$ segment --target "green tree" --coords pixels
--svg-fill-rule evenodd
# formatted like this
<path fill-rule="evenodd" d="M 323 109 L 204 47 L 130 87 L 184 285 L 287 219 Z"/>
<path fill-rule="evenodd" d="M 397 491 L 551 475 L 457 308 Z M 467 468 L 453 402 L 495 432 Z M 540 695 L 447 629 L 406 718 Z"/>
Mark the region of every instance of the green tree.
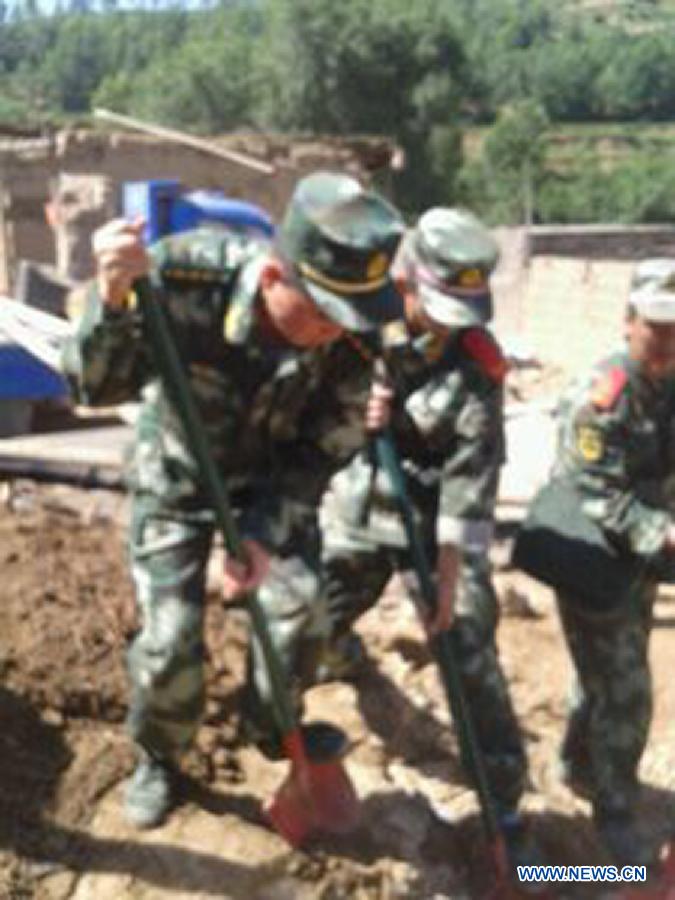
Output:
<path fill-rule="evenodd" d="M 102 19 L 86 14 L 66 17 L 59 29 L 56 42 L 46 53 L 40 67 L 40 74 L 45 92 L 54 106 L 68 113 L 82 113 L 88 111 L 92 94 L 107 70 L 109 44 Z"/>
<path fill-rule="evenodd" d="M 151 121 L 203 133 L 215 133 L 240 126 L 251 121 L 254 107 L 255 61 L 255 37 L 259 24 L 257 13 L 224 7 L 213 12 L 200 14 L 190 20 L 191 25 L 165 54 L 150 54 L 148 63 L 138 74 L 125 62 L 122 70 L 106 77 L 94 94 L 94 104 L 133 114 Z"/>
<path fill-rule="evenodd" d="M 459 20 L 470 74 L 469 90 L 467 99 L 474 116 L 483 121 L 493 119 L 499 108 L 506 104 L 538 96 L 537 84 L 533 76 L 534 63 L 541 47 L 549 46 L 554 39 L 557 28 L 556 7 L 548 0 L 463 0 L 458 5 Z"/>
<path fill-rule="evenodd" d="M 545 109 L 552 120 L 582 121 L 596 118 L 602 106 L 598 81 L 616 52 L 617 46 L 615 34 L 607 29 L 591 25 L 578 26 L 567 29 L 557 41 L 544 43 L 537 48 L 531 58 L 532 95 Z"/>
<path fill-rule="evenodd" d="M 472 206 L 480 211 L 492 222 L 512 224 L 531 222 L 535 218 L 536 193 L 544 174 L 545 139 L 549 121 L 543 108 L 532 100 L 524 100 L 502 109 L 495 124 L 487 134 L 478 160 L 464 168 L 461 179 L 463 198 Z"/>
<path fill-rule="evenodd" d="M 586 151 L 579 154 L 572 168 L 563 175 L 548 175 L 539 193 L 538 205 L 543 220 L 553 222 L 620 222 L 628 224 L 671 222 L 675 216 L 675 173 L 669 160 L 652 152 L 638 151 L 632 158 L 611 170 L 602 165 L 596 154 Z"/>
<path fill-rule="evenodd" d="M 672 52 L 672 40 L 671 33 L 656 32 L 643 35 L 625 37 L 616 48 L 605 69 L 598 79 L 598 89 L 602 105 L 601 113 L 606 117 L 624 119 L 637 118 L 657 119 L 674 117 L 675 113 L 675 59 Z"/>
<path fill-rule="evenodd" d="M 463 50 L 445 6 L 429 0 L 420 0 L 415 5 L 403 0 L 355 0 L 342 4 L 327 0 L 278 0 L 272 6 L 270 23 L 265 37 L 264 66 L 259 88 L 261 124 L 284 129 L 339 134 L 359 133 L 391 135 L 405 149 L 407 164 L 394 184 L 398 200 L 411 209 L 447 200 L 452 192 L 452 172 L 436 159 L 430 137 L 435 128 L 456 129 L 464 63 Z"/>

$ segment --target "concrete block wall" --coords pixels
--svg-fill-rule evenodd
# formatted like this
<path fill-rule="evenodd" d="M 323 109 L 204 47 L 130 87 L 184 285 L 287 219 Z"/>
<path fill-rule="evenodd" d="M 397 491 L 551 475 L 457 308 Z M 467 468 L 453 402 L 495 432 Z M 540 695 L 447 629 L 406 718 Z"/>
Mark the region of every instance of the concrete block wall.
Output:
<path fill-rule="evenodd" d="M 622 343 L 624 313 L 634 264 L 630 261 L 594 260 L 542 256 L 531 259 L 523 297 L 522 320 L 523 335 L 540 360 L 558 365 L 571 375 L 590 366 L 593 362 Z"/>
<path fill-rule="evenodd" d="M 571 376 L 622 344 L 624 315 L 633 269 L 641 259 L 658 256 L 675 257 L 675 229 L 672 225 L 632 226 L 602 225 L 536 226 L 530 229 L 498 229 L 494 232 L 502 249 L 502 259 L 492 281 L 495 298 L 495 330 L 501 339 L 519 338 L 542 362 L 559 366 Z"/>
<path fill-rule="evenodd" d="M 530 256 L 549 255 L 602 260 L 635 260 L 658 256 L 675 256 L 675 227 L 668 224 L 632 226 L 608 224 L 588 225 L 563 225 L 533 226 L 527 231 Z"/>

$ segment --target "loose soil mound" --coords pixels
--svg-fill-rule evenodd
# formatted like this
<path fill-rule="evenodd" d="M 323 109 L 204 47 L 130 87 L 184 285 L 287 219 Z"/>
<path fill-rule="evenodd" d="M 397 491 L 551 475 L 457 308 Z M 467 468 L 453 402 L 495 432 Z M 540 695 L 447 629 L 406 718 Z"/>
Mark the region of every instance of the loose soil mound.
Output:
<path fill-rule="evenodd" d="M 197 746 L 187 759 L 182 804 L 165 828 L 140 836 L 125 825 L 120 814 L 120 784 L 133 764 L 122 723 L 126 706 L 126 685 L 122 661 L 125 639 L 135 626 L 124 548 L 124 502 L 108 496 L 54 488 L 24 488 L 0 508 L 0 564 L 3 578 L 0 618 L 0 897 L 90 900 L 179 897 L 292 898 L 480 898 L 490 886 L 491 871 L 474 798 L 463 777 L 441 690 L 413 613 L 395 582 L 360 626 L 370 656 L 359 685 L 333 684 L 314 689 L 309 696 L 309 713 L 342 723 L 355 744 L 348 765 L 364 801 L 364 819 L 357 833 L 346 838 L 317 840 L 306 852 L 292 852 L 265 825 L 259 809 L 286 772 L 286 763 L 270 763 L 237 740 L 237 706 L 246 636 L 242 611 L 223 612 L 213 595 L 207 617 L 209 704 Z M 496 576 L 503 607 L 500 637 L 502 656 L 528 743 L 532 783 L 524 805 L 546 857 L 554 863 L 608 863 L 589 823 L 589 806 L 558 783 L 553 762 L 564 719 L 568 666 L 549 594 L 515 573 L 501 570 Z M 645 788 L 644 820 L 656 840 L 665 839 L 675 824 L 675 697 L 671 677 L 675 615 L 666 596 L 658 604 L 652 651 L 656 693 L 655 721 L 643 768 Z M 558 896 L 613 896 L 606 887 L 566 885 Z"/>

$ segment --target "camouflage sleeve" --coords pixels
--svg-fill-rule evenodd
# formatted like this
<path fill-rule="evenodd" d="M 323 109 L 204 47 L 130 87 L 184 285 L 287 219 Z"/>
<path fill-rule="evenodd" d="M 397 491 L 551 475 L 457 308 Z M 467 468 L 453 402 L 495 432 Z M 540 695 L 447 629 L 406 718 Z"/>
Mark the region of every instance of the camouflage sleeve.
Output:
<path fill-rule="evenodd" d="M 108 308 L 102 300 L 93 281 L 80 290 L 69 302 L 69 307 L 77 319 L 74 335 L 65 343 L 62 360 L 64 373 L 68 379 L 75 398 L 80 402 L 92 405 L 110 405 L 134 399 L 150 372 L 150 362 L 142 338 L 142 325 L 140 315 L 132 307 L 119 310 Z"/>
<path fill-rule="evenodd" d="M 168 279 L 178 280 L 188 283 L 228 283 L 235 268 L 240 265 L 251 251 L 252 242 L 239 235 L 229 232 L 206 228 L 200 228 L 166 237 L 158 241 L 149 248 L 151 259 L 164 282 Z"/>
<path fill-rule="evenodd" d="M 407 410 L 430 451 L 442 459 L 436 529 L 439 544 L 454 544 L 472 552 L 484 552 L 492 538 L 494 509 L 499 473 L 504 451 L 503 420 L 503 397 L 501 385 L 486 378 L 477 379 L 475 383 L 460 369 L 432 380 L 408 399 Z"/>
<path fill-rule="evenodd" d="M 144 338 L 141 315 L 132 304 L 123 310 L 112 310 L 101 301 L 96 285 L 93 281 L 69 305 L 77 317 L 76 333 L 65 349 L 63 359 L 64 370 L 78 401 L 93 405 L 109 405 L 133 399 L 153 373 L 151 354 Z M 195 302 L 180 302 L 181 298 L 189 292 L 191 300 L 203 290 L 213 285 L 225 285 L 231 281 L 233 271 L 249 251 L 251 242 L 224 233 L 203 229 L 164 238 L 149 248 L 154 282 L 160 285 L 168 315 L 174 319 L 178 316 L 183 331 L 193 321 L 201 326 L 205 311 Z"/>
<path fill-rule="evenodd" d="M 630 443 L 622 416 L 624 404 L 610 411 L 597 409 L 592 403 L 586 402 L 568 415 L 562 423 L 561 450 L 565 468 L 572 473 L 582 496 L 584 510 L 605 532 L 615 543 L 651 561 L 656 561 L 663 547 L 670 518 L 668 510 L 650 504 L 640 497 L 639 486 L 630 475 Z"/>

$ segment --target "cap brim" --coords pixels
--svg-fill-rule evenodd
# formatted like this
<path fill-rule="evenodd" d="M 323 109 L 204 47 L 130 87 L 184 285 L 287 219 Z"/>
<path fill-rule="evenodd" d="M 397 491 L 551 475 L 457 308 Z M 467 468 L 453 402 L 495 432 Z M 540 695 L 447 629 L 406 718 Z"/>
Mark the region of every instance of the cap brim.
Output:
<path fill-rule="evenodd" d="M 478 326 L 486 324 L 492 318 L 493 312 L 492 294 L 489 290 L 475 295 L 470 298 L 447 293 L 435 289 L 430 286 L 418 281 L 417 287 L 420 300 L 425 311 L 429 317 L 437 323 L 448 327 L 459 328 Z"/>
<path fill-rule="evenodd" d="M 348 331 L 363 332 L 375 330 L 383 324 L 403 317 L 403 299 L 390 279 L 378 290 L 364 294 L 344 295 L 335 293 L 303 277 L 303 284 L 308 293 L 325 315 Z"/>
<path fill-rule="evenodd" d="M 668 292 L 659 293 L 653 292 L 638 292 L 630 294 L 630 302 L 640 317 L 649 321 L 664 323 L 675 323 L 675 295 Z"/>

